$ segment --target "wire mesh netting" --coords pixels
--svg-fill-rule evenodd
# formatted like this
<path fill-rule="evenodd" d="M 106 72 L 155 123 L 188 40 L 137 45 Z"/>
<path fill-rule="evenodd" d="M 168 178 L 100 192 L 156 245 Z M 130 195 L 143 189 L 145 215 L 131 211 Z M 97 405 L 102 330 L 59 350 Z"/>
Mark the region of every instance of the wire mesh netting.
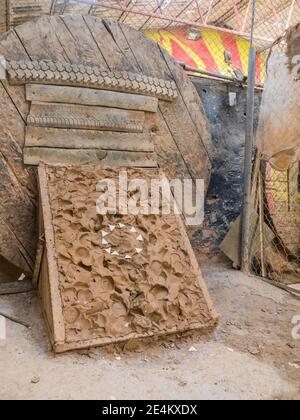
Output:
<path fill-rule="evenodd" d="M 260 112 L 260 120 L 256 140 L 258 151 L 254 176 L 253 191 L 254 212 L 252 222 L 250 258 L 252 272 L 263 277 L 285 284 L 300 284 L 300 146 L 300 124 L 298 120 L 300 105 L 299 97 L 300 93 L 299 69 L 300 57 L 300 25 L 289 28 L 285 35 L 280 37 L 268 51 L 268 57 L 266 65 L 267 72 Z"/>
<path fill-rule="evenodd" d="M 251 271 L 255 274 L 281 283 L 290 284 L 300 284 L 300 188 L 299 181 L 300 177 L 299 164 L 297 160 L 291 163 L 286 170 L 279 170 L 273 167 L 273 162 L 260 160 L 259 167 L 255 181 L 255 207 L 251 219 L 251 230 L 250 251 Z"/>
<path fill-rule="evenodd" d="M 0 32 L 42 15 L 84 14 L 88 14 L 101 18 L 112 18 L 144 32 L 151 38 L 160 43 L 177 59 L 194 68 L 231 77 L 240 81 L 246 79 L 248 72 L 248 62 L 249 38 L 251 30 L 252 0 L 11 0 L 2 4 L 3 11 L 0 15 Z M 300 20 L 300 0 L 256 0 L 256 17 L 254 31 L 255 46 L 262 51 L 258 54 L 256 69 L 256 84 L 263 84 L 264 80 L 266 55 L 264 50 L 273 44 L 274 40 L 283 34 L 286 29 Z"/>

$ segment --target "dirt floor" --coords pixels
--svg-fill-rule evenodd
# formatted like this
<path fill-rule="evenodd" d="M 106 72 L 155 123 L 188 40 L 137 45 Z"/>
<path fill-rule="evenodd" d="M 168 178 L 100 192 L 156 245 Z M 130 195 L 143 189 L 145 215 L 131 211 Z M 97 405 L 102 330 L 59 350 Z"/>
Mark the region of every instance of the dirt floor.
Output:
<path fill-rule="evenodd" d="M 219 327 L 209 335 L 171 339 L 145 345 L 133 343 L 124 348 L 112 347 L 54 356 L 49 345 L 37 298 L 34 292 L 15 296 L 0 297 L 0 307 L 2 312 L 22 318 L 31 324 L 30 330 L 7 320 L 7 339 L 0 342 L 1 399 L 198 399 L 300 399 L 300 341 L 292 338 L 292 318 L 300 313 L 300 300 L 255 278 L 249 278 L 238 272 L 220 266 L 214 269 L 207 267 L 203 272 L 220 316 Z"/>

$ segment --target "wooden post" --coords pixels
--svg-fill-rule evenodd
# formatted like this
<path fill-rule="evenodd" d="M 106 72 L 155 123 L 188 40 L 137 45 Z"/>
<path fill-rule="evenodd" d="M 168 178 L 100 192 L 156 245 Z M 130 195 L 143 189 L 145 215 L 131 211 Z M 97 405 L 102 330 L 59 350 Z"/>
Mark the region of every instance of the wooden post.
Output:
<path fill-rule="evenodd" d="M 264 195 L 262 177 L 261 171 L 259 171 L 259 177 L 258 181 L 259 195 L 258 199 L 259 203 L 259 219 L 260 239 L 260 243 L 261 263 L 262 277 L 265 278 L 266 276 L 266 271 L 264 253 Z"/>

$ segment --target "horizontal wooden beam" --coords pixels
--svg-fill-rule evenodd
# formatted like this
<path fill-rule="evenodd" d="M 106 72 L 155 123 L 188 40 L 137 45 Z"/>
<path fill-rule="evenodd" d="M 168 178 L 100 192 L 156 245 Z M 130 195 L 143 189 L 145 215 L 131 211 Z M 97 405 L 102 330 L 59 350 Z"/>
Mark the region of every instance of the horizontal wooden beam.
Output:
<path fill-rule="evenodd" d="M 64 103 L 95 106 L 99 106 L 149 112 L 157 113 L 158 107 L 158 99 L 153 97 L 110 91 L 76 87 L 62 86 L 55 86 L 36 84 L 28 84 L 26 87 L 26 99 L 29 101 Z"/>
<path fill-rule="evenodd" d="M 41 163 L 45 163 L 50 165 L 55 164 L 60 164 L 64 165 L 73 164 L 101 164 L 109 166 L 122 166 L 146 168 L 150 168 L 157 167 L 156 153 L 134 152 L 107 151 L 96 149 L 92 149 L 88 150 L 47 148 L 24 147 L 24 163 L 30 165 L 38 165 Z"/>
<path fill-rule="evenodd" d="M 97 149 L 119 151 L 154 152 L 154 141 L 147 139 L 143 133 L 135 133 L 133 134 L 104 131 L 65 129 L 34 127 L 28 126 L 26 130 L 25 147 L 32 147 L 56 148 L 73 149 Z"/>
<path fill-rule="evenodd" d="M 0 295 L 7 295 L 24 293 L 32 291 L 33 289 L 32 283 L 28 280 L 24 281 L 20 281 L 10 282 L 0 283 Z"/>

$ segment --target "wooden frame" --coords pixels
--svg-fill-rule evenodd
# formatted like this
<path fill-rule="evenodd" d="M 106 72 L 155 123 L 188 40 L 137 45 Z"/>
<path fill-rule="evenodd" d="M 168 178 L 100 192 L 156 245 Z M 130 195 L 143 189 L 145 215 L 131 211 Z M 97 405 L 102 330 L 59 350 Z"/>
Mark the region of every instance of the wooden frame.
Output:
<path fill-rule="evenodd" d="M 163 336 L 178 333 L 183 333 L 188 331 L 208 329 L 212 327 L 216 324 L 218 317 L 199 269 L 198 263 L 187 235 L 183 221 L 181 217 L 177 215 L 177 225 L 184 240 L 185 248 L 189 256 L 194 273 L 199 273 L 198 277 L 199 287 L 201 290 L 209 312 L 209 321 L 205 323 L 190 323 L 189 327 L 181 329 L 175 328 L 162 333 L 130 334 L 119 339 L 103 338 L 74 342 L 67 342 L 66 338 L 62 308 L 62 300 L 60 294 L 59 282 L 58 263 L 55 247 L 55 236 L 50 205 L 50 199 L 48 187 L 47 172 L 47 167 L 44 165 L 40 165 L 38 170 L 39 180 L 40 199 L 39 230 L 40 240 L 34 278 L 34 283 L 38 288 L 45 317 L 52 345 L 55 352 L 59 353 L 71 350 L 81 349 L 128 341 L 132 339 L 144 339 L 156 336 Z"/>

